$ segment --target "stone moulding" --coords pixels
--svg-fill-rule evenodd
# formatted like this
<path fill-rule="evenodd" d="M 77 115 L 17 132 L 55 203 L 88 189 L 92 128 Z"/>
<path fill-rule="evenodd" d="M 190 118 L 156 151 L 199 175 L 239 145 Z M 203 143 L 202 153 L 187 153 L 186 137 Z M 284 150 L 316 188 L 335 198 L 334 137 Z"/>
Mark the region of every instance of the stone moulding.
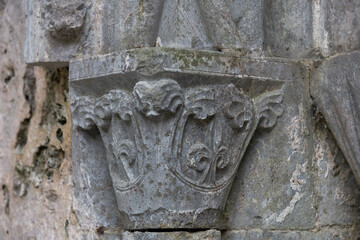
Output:
<path fill-rule="evenodd" d="M 70 68 L 69 79 L 74 82 L 93 78 L 102 79 L 110 76 L 114 77 L 132 72 L 136 72 L 144 76 L 153 75 L 160 73 L 166 73 L 199 74 L 212 76 L 219 77 L 235 77 L 239 79 L 249 78 L 261 81 L 270 81 L 283 83 L 292 81 L 294 72 L 295 64 L 283 59 L 277 58 L 260 58 L 254 59 L 246 58 L 235 54 L 226 54 L 219 52 L 159 47 L 153 48 L 145 48 L 135 49 L 84 59 L 70 61 Z"/>
<path fill-rule="evenodd" d="M 256 86 L 253 79 L 244 80 L 243 86 L 252 85 L 246 92 L 225 76 L 232 69 L 232 75 L 240 79 L 234 72 L 240 68 L 235 64 L 242 64 L 248 66 L 259 64 L 260 61 L 234 63 L 231 67 L 226 55 L 186 51 L 185 54 L 204 54 L 213 61 L 203 62 L 197 69 L 189 65 L 184 73 L 180 64 L 184 64 L 184 57 L 178 61 L 178 71 L 170 71 L 165 67 L 170 58 L 174 61 L 176 51 L 165 50 L 172 54 L 160 57 L 150 50 L 144 50 L 145 54 L 125 55 L 130 52 L 119 54 L 126 57 L 123 62 L 112 55 L 83 61 L 75 61 L 70 65 L 71 107 L 74 131 L 91 131 L 103 141 L 107 162 L 120 213 L 122 228 L 130 230 L 143 229 L 203 229 L 216 228 L 219 214 L 223 210 L 236 173 L 248 145 L 257 128 L 270 129 L 276 124 L 278 118 L 283 114 L 282 99 L 282 87 L 285 81 L 276 77 L 269 82 L 257 79 L 264 86 Z M 277 74 L 284 76 L 288 70 L 280 63 L 278 72 L 271 71 L 273 77 Z M 98 64 L 106 68 L 96 72 L 89 66 Z M 128 64 L 126 68 L 114 69 L 122 64 Z M 249 66 L 243 73 L 247 74 L 253 69 Z M 112 66 L 103 64 L 111 58 Z M 81 74 L 74 69 L 84 69 Z M 262 60 L 264 64 L 275 64 Z M 189 68 L 194 71 L 189 75 Z M 81 158 L 73 161 L 83 161 Z"/>

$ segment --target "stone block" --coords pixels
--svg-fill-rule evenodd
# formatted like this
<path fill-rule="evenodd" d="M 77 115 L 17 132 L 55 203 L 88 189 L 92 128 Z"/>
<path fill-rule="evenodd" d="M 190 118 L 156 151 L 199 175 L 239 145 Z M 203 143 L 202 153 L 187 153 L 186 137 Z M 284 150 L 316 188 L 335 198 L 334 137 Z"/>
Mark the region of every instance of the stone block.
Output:
<path fill-rule="evenodd" d="M 262 51 L 264 43 L 264 29 L 263 25 L 264 11 L 263 0 L 245 0 L 241 1 L 237 0 L 227 0 L 228 5 L 233 19 L 236 25 L 240 35 L 241 39 L 242 46 L 245 50 L 258 51 Z"/>
<path fill-rule="evenodd" d="M 294 71 L 293 80 L 288 82 L 284 87 L 283 95 L 286 106 L 282 117 L 271 132 L 259 132 L 253 138 L 241 164 L 224 212 L 222 229 L 248 229 L 252 228 L 267 229 L 313 229 L 316 221 L 316 198 L 313 193 L 315 181 L 312 157 L 315 151 L 312 131 L 313 125 L 312 114 L 310 109 L 311 101 L 308 95 L 308 88 L 299 72 Z"/>
<path fill-rule="evenodd" d="M 69 60 L 74 58 L 74 56 L 91 54 L 96 49 L 96 45 L 99 28 L 97 24 L 93 23 L 97 21 L 98 14 L 96 14 L 98 6 L 96 1 L 73 0 L 69 1 L 55 0 L 51 1 L 39 0 L 30 0 L 24 2 L 25 6 L 27 30 L 24 51 L 25 60 L 28 64 L 41 65 L 60 67 L 68 64 Z"/>
<path fill-rule="evenodd" d="M 319 217 L 319 225 L 325 225 L 339 224 L 346 225 L 352 224 L 358 221 L 360 212 L 358 208 L 360 191 L 358 183 L 360 183 L 360 132 L 358 128 L 360 123 L 359 106 L 360 100 L 358 92 L 360 91 L 359 77 L 360 71 L 359 65 L 360 61 L 360 52 L 354 52 L 354 53 L 342 55 L 325 60 L 319 67 L 313 70 L 311 82 L 311 93 L 318 108 L 322 114 L 327 124 L 319 124 L 319 128 L 317 134 L 317 151 L 316 153 L 320 184 L 318 188 L 320 194 Z M 328 126 L 334 137 L 334 139 L 326 128 Z"/>
<path fill-rule="evenodd" d="M 323 26 L 320 26 L 323 28 L 322 47 L 322 54 L 325 56 L 329 56 L 334 55 L 340 53 L 344 53 L 349 52 L 360 49 L 360 2 L 357 0 L 342 1 L 336 0 L 329 0 L 327 1 L 321 1 L 322 12 Z"/>
<path fill-rule="evenodd" d="M 107 228 L 115 228 L 118 226 L 120 215 L 116 206 L 116 202 L 109 171 L 107 164 L 104 158 L 103 143 L 94 137 L 96 133 L 91 133 L 72 131 L 72 147 L 80 150 L 78 151 L 73 151 L 72 158 L 78 160 L 73 162 L 74 173 L 74 202 L 73 209 L 77 216 L 79 222 L 83 227 L 83 229 L 95 229 L 101 226 Z M 88 148 L 89 144 L 93 147 Z"/>
<path fill-rule="evenodd" d="M 102 28 L 101 41 L 101 52 L 104 53 L 118 52 L 122 50 L 128 49 L 148 47 L 154 47 L 156 42 L 157 35 L 163 10 L 164 0 L 150 0 L 146 1 L 140 0 L 126 0 L 122 1 L 112 0 L 103 2 L 103 9 L 101 23 Z"/>
<path fill-rule="evenodd" d="M 180 1 L 176 3 L 159 0 L 144 1 L 140 0 L 114 1 L 95 1 L 73 0 L 69 1 L 57 0 L 30 0 L 25 2 L 27 31 L 24 52 L 26 62 L 30 64 L 52 66 L 58 67 L 63 65 L 67 65 L 70 60 L 131 49 L 157 46 L 214 50 L 219 51 L 248 50 L 261 51 L 263 44 L 262 11 L 262 0 L 252 1 L 248 0 L 240 2 L 232 0 L 212 1 Z"/>
<path fill-rule="evenodd" d="M 312 72 L 311 87 L 311 92 L 316 104 L 323 115 L 338 144 L 350 166 L 358 183 L 360 183 L 360 131 L 358 127 L 360 124 L 360 107 L 359 109 L 360 98 L 358 93 L 360 90 L 360 81 L 357 79 L 360 74 L 360 51 L 354 53 L 337 56 L 326 60 L 316 69 Z"/>
<path fill-rule="evenodd" d="M 322 121 L 317 124 L 316 137 L 316 143 L 315 162 L 318 169 L 318 183 L 315 189 L 318 195 L 318 212 L 317 226 L 345 225 L 348 226 L 358 223 L 360 215 L 360 211 L 359 207 L 360 203 L 360 188 L 356 181 L 349 165 L 344 157 L 335 140 L 324 121 Z"/>
<path fill-rule="evenodd" d="M 224 232 L 222 236 L 222 240 L 276 240 L 280 239 L 285 240 L 357 240 L 360 235 L 359 227 L 354 227 L 347 228 L 327 228 L 322 230 L 316 231 L 289 231 L 255 230 L 250 230 L 230 231 Z"/>
<path fill-rule="evenodd" d="M 264 39 L 265 49 L 270 55 L 295 59 L 307 57 L 312 53 L 314 45 L 312 31 L 313 26 L 312 17 L 312 0 L 264 0 Z"/>
<path fill-rule="evenodd" d="M 186 232 L 187 231 L 182 232 L 178 232 L 174 231 L 175 232 L 124 232 L 123 235 L 123 240 L 178 240 L 221 240 L 221 232 L 216 230 L 208 230 L 208 231 Z"/>

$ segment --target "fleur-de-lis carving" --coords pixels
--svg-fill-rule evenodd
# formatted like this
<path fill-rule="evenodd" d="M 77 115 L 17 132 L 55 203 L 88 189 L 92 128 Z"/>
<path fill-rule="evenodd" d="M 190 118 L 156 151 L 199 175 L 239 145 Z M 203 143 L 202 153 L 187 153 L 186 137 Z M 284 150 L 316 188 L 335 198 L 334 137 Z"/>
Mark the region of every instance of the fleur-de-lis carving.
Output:
<path fill-rule="evenodd" d="M 220 146 L 215 152 L 209 149 L 206 145 L 201 143 L 198 143 L 191 146 L 187 154 L 187 163 L 189 167 L 197 171 L 202 173 L 202 174 L 198 181 L 201 184 L 214 184 L 216 179 L 215 180 L 216 169 L 223 169 L 228 166 L 230 161 L 229 156 L 228 149 L 224 146 Z"/>
<path fill-rule="evenodd" d="M 116 155 L 118 159 L 120 161 L 128 163 L 130 166 L 133 165 L 136 159 L 136 149 L 132 141 L 128 140 L 125 140 L 119 144 L 115 150 Z"/>
<path fill-rule="evenodd" d="M 187 163 L 189 167 L 199 172 L 201 172 L 205 170 L 209 165 L 211 161 L 211 152 L 206 145 L 205 145 L 201 143 L 197 143 L 199 144 L 194 144 L 189 150 L 188 154 L 187 155 Z"/>
<path fill-rule="evenodd" d="M 120 143 L 111 143 L 110 148 L 115 157 L 114 159 L 109 159 L 109 166 L 116 169 L 111 169 L 112 171 L 113 172 L 117 172 L 122 174 L 121 178 L 127 180 L 125 181 L 129 181 L 135 179 L 136 175 L 136 169 L 133 168 L 134 163 L 135 164 L 137 156 L 137 151 L 135 146 L 133 142 L 127 139 L 125 140 L 124 140 Z"/>
<path fill-rule="evenodd" d="M 219 169 L 223 169 L 227 167 L 229 165 L 230 161 L 229 155 L 227 147 L 223 146 L 221 146 L 217 151 L 215 155 L 216 160 L 215 160 L 217 168 Z"/>

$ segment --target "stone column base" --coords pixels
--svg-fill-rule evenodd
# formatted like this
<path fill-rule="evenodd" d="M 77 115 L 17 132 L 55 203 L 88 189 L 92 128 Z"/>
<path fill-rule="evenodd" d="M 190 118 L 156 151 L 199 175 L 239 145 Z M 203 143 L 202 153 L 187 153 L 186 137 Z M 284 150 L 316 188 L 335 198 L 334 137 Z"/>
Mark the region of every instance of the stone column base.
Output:
<path fill-rule="evenodd" d="M 172 232 L 125 232 L 124 231 L 122 240 L 178 240 L 220 240 L 221 238 L 221 232 L 217 230 L 206 230 L 208 231 L 188 232 L 184 231 Z"/>

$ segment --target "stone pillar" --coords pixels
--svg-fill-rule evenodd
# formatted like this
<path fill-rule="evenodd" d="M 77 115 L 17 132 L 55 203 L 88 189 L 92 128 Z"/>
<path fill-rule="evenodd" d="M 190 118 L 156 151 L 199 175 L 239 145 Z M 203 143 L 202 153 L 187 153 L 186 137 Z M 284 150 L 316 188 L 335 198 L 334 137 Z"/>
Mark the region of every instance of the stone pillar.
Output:
<path fill-rule="evenodd" d="M 76 215 L 85 236 L 91 238 L 87 231 L 97 229 L 97 234 L 126 239 L 221 239 L 221 230 L 226 240 L 253 234 L 242 230 L 260 226 L 269 231 L 289 229 L 301 231 L 316 228 L 316 197 L 312 193 L 316 179 L 309 169 L 315 151 L 312 137 L 308 137 L 312 125 L 309 107 L 312 103 L 309 92 L 310 70 L 306 62 L 288 60 L 324 56 L 329 53 L 321 44 L 326 37 L 311 20 L 310 16 L 321 18 L 312 1 L 221 0 L 183 0 L 179 1 L 151 0 L 98 1 L 70 0 L 28 0 L 26 4 L 28 30 L 24 53 L 28 63 L 50 67 L 69 66 L 69 83 L 72 120 L 73 174 Z M 357 175 L 359 169 L 355 159 L 359 150 L 355 148 L 346 156 Z M 348 133 L 349 139 L 358 140 L 358 133 Z M 351 145 L 348 140 L 339 146 L 346 150 Z M 275 170 L 281 177 L 274 181 Z M 296 15 L 298 9 L 294 5 L 299 6 L 302 14 Z M 277 188 L 269 194 L 264 190 Z M 248 161 L 242 164 L 246 152 Z M 338 139 L 343 139 L 343 135 L 334 135 Z"/>

